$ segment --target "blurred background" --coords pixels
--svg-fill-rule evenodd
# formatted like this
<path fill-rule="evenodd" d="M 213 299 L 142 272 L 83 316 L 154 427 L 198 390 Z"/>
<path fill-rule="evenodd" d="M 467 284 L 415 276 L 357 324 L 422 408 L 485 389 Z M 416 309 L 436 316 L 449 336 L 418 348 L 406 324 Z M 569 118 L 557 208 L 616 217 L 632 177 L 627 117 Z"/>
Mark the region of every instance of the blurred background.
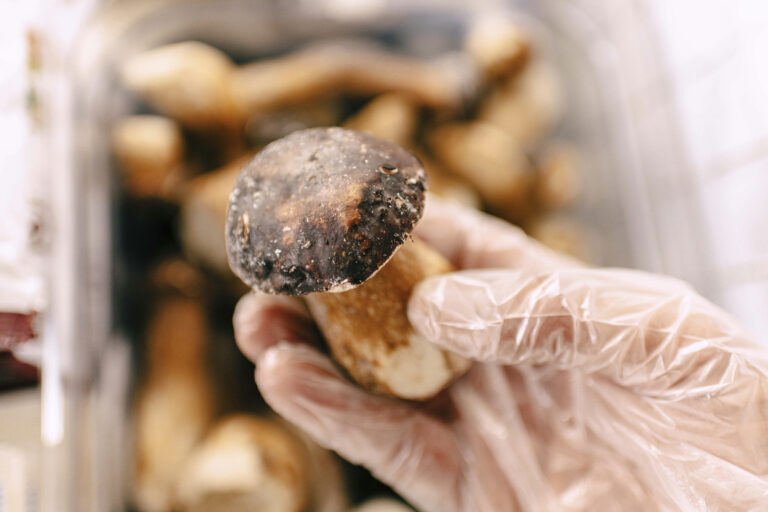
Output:
<path fill-rule="evenodd" d="M 768 4 L 759 0 L 624 0 L 579 0 L 439 1 L 329 0 L 323 1 L 161 0 L 6 0 L 0 3 L 0 134 L 0 220 L 0 512 L 139 510 L 285 511 L 408 510 L 398 497 L 364 470 L 341 461 L 271 415 L 252 382 L 252 367 L 235 348 L 230 318 L 238 298 L 247 291 L 227 267 L 223 230 L 226 202 L 240 165 L 268 142 L 301 128 L 337 125 L 366 131 L 408 147 L 424 162 L 434 194 L 509 220 L 543 243 L 596 265 L 625 266 L 678 276 L 733 314 L 760 340 L 768 327 L 768 66 Z"/>

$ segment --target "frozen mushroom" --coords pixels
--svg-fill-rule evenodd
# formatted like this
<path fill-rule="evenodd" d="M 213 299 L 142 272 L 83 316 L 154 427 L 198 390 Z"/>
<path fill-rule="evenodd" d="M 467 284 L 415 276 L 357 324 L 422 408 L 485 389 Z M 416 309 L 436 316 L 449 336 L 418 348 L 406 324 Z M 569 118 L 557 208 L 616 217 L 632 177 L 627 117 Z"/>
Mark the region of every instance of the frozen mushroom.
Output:
<path fill-rule="evenodd" d="M 282 425 L 272 420 L 243 414 L 223 418 L 214 426 L 203 441 L 190 456 L 180 476 L 177 491 L 179 507 L 183 512 L 236 512 L 250 510 L 262 512 L 303 512 L 309 500 L 309 481 L 306 454 L 300 442 Z"/>
<path fill-rule="evenodd" d="M 468 361 L 439 349 L 415 332 L 406 318 L 407 301 L 415 284 L 431 275 L 451 271 L 451 264 L 424 244 L 408 237 L 423 212 L 426 183 L 424 170 L 416 157 L 399 146 L 358 131 L 335 128 L 302 130 L 270 144 L 243 168 L 231 196 L 226 227 L 229 262 L 234 272 L 249 285 L 262 292 L 304 296 L 336 359 L 356 381 L 375 392 L 410 399 L 430 399 L 469 366 Z"/>
<path fill-rule="evenodd" d="M 112 150 L 124 176 L 126 187 L 132 194 L 139 196 L 171 197 L 176 193 L 182 178 L 183 168 L 184 144 L 181 131 L 176 123 L 170 119 L 161 116 L 147 115 L 137 115 L 123 118 L 117 121 L 112 131 Z"/>
<path fill-rule="evenodd" d="M 532 169 L 527 156 L 517 141 L 506 132 L 493 125 L 476 121 L 465 123 L 456 123 L 439 126 L 432 133 L 430 139 L 432 149 L 442 164 L 472 185 L 491 209 L 495 212 L 511 220 L 517 220 L 527 215 L 532 179 Z"/>
<path fill-rule="evenodd" d="M 238 103 L 244 111 L 253 114 L 314 100 L 330 94 L 347 93 L 362 95 L 374 95 L 392 92 L 407 94 L 415 103 L 436 108 L 457 108 L 466 100 L 474 77 L 459 60 L 451 59 L 429 61 L 391 52 L 359 41 L 338 41 L 314 45 L 281 57 L 258 61 L 239 67 L 233 75 L 233 90 Z"/>
<path fill-rule="evenodd" d="M 418 108 L 406 95 L 395 93 L 379 95 L 371 101 L 352 117 L 345 121 L 344 127 L 365 132 L 377 137 L 382 138 L 406 147 L 411 146 L 419 115 Z"/>
<path fill-rule="evenodd" d="M 251 158 L 252 153 L 240 157 L 220 169 L 201 175 L 190 181 L 182 200 L 181 217 L 181 237 L 185 253 L 193 260 L 226 275 L 231 275 L 227 260 L 225 237 L 223 229 L 225 222 L 229 196 L 243 164 Z"/>
<path fill-rule="evenodd" d="M 135 430 L 136 437 L 133 497 L 138 510 L 145 512 L 163 512 L 171 510 L 176 498 L 175 489 L 182 468 L 191 452 L 204 434 L 213 417 L 213 404 L 212 387 L 207 375 L 205 359 L 207 326 L 203 304 L 197 300 L 177 295 L 161 302 L 149 326 L 147 337 L 147 364 L 146 377 L 137 395 Z"/>
<path fill-rule="evenodd" d="M 204 43 L 190 41 L 163 46 L 140 53 L 128 59 L 121 69 L 122 78 L 127 87 L 137 93 L 158 111 L 194 128 L 206 128 L 237 127 L 242 123 L 243 117 L 232 91 L 232 76 L 235 66 L 226 54 Z"/>
<path fill-rule="evenodd" d="M 467 52 L 484 72 L 489 76 L 494 78 L 510 76 L 523 68 L 528 61 L 531 49 L 528 35 L 519 24 L 509 19 L 494 17 L 484 17 L 473 21 L 465 37 L 464 47 Z"/>
<path fill-rule="evenodd" d="M 483 101 L 479 108 L 478 119 L 503 129 L 524 148 L 528 148 L 550 133 L 562 115 L 564 99 L 559 78 L 553 67 L 540 58 L 526 65 L 520 74 L 512 76 L 492 91 L 488 98 Z"/>

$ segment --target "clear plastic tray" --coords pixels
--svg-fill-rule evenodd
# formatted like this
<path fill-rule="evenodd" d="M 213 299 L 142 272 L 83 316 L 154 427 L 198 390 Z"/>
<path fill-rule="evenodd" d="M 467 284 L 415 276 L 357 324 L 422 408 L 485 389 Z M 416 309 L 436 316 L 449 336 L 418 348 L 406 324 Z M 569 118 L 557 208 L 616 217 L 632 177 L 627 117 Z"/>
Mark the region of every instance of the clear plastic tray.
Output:
<path fill-rule="evenodd" d="M 470 17 L 489 9 L 511 9 L 522 13 L 539 31 L 543 50 L 558 66 L 565 86 L 567 111 L 559 131 L 578 144 L 587 158 L 585 195 L 573 212 L 590 227 L 597 264 L 639 268 L 681 276 L 703 289 L 708 266 L 701 236 L 688 221 L 697 217 L 687 178 L 687 167 L 677 148 L 677 122 L 668 106 L 670 99 L 649 21 L 641 0 L 607 4 L 597 0 L 547 0 L 481 3 L 463 7 L 459 2 L 307 1 L 186 0 L 162 2 L 114 2 L 103 5 L 78 28 L 71 48 L 54 67 L 49 85 L 52 96 L 47 141 L 50 150 L 44 164 L 52 170 L 54 225 L 52 308 L 46 330 L 43 390 L 43 475 L 40 504 L 42 512 L 99 512 L 124 509 L 130 450 L 128 391 L 130 351 L 112 319 L 114 241 L 113 202 L 114 193 L 107 133 L 113 121 L 134 107 L 117 80 L 114 65 L 133 53 L 168 42 L 192 39 L 204 40 L 243 58 L 273 53 L 298 42 L 325 35 L 392 32 L 418 34 L 415 46 L 442 49 L 458 48 L 460 30 Z"/>

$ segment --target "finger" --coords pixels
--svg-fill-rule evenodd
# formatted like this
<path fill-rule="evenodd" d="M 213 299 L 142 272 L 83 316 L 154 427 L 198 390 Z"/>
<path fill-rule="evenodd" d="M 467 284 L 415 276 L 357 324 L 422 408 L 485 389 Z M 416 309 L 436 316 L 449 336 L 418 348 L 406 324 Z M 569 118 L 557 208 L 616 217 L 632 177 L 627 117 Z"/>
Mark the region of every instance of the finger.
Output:
<path fill-rule="evenodd" d="M 716 308 L 699 297 L 684 283 L 668 278 L 634 271 L 586 269 L 568 269 L 542 274 L 531 274 L 526 271 L 495 270 L 459 272 L 427 280 L 417 286 L 409 304 L 409 318 L 413 326 L 429 340 L 446 349 L 476 360 L 506 364 L 552 364 L 562 369 L 577 368 L 589 372 L 599 372 L 625 385 L 643 386 L 651 382 L 680 382 L 693 372 L 722 371 L 728 366 L 706 366 L 699 358 L 715 356 L 725 340 L 733 337 L 731 329 L 716 312 Z M 716 379 L 717 375 L 699 375 L 699 379 Z M 695 346 L 695 351 L 684 349 Z"/>
<path fill-rule="evenodd" d="M 547 510 L 544 501 L 547 494 L 547 479 L 541 467 L 537 452 L 538 437 L 541 433 L 527 429 L 519 405 L 504 368 L 496 365 L 476 365 L 466 378 L 456 383 L 452 390 L 456 406 L 461 412 L 460 432 L 465 438 L 467 443 L 474 446 L 472 453 L 482 460 L 475 463 L 488 467 L 494 467 L 497 474 L 487 474 L 487 468 L 480 477 L 483 481 L 475 484 L 487 489 L 482 493 L 499 501 L 495 506 L 486 506 L 481 510 L 502 510 L 501 503 L 517 501 L 522 510 Z"/>
<path fill-rule="evenodd" d="M 317 329 L 303 305 L 296 299 L 290 297 L 269 295 L 257 293 L 249 293 L 241 298 L 236 307 L 233 319 L 234 330 L 236 343 L 245 356 L 255 363 L 265 350 L 281 341 L 287 341 L 313 344 L 318 342 L 319 337 Z"/>
<path fill-rule="evenodd" d="M 267 350 L 257 364 L 256 380 L 265 399 L 275 411 L 304 430 L 320 444 L 335 451 L 352 462 L 366 466 L 379 478 L 392 486 L 414 504 L 426 510 L 456 511 L 460 500 L 458 486 L 461 470 L 461 458 L 456 440 L 448 426 L 417 411 L 408 404 L 370 394 L 346 381 L 327 358 L 310 347 L 286 344 L 280 344 Z"/>
<path fill-rule="evenodd" d="M 442 254 L 458 268 L 466 269 L 477 268 L 526 268 L 533 271 L 572 267 L 580 265 L 576 260 L 553 251 L 526 236 L 520 229 L 502 220 L 462 206 L 452 202 L 445 202 L 430 194 L 427 201 L 424 215 L 415 228 L 414 235 L 423 240 Z"/>

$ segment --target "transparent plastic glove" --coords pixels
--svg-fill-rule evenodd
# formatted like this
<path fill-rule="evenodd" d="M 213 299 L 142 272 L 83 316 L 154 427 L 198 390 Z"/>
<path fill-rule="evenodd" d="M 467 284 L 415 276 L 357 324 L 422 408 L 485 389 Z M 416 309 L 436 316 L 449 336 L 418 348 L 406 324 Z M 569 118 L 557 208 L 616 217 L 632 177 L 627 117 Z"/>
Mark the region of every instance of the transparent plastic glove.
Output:
<path fill-rule="evenodd" d="M 672 279 L 634 271 L 586 268 L 546 250 L 509 225 L 474 212 L 443 204 L 433 199 L 416 233 L 465 270 L 427 280 L 417 287 L 408 306 L 411 323 L 434 343 L 478 361 L 470 371 L 430 404 L 412 404 L 370 395 L 347 380 L 327 358 L 311 346 L 319 339 L 306 313 L 287 299 L 250 295 L 242 300 L 235 315 L 236 336 L 241 349 L 257 364 L 256 380 L 265 399 L 280 414 L 350 461 L 366 466 L 422 511 L 661 510 L 768 510 L 768 350 L 750 339 L 728 315 L 698 296 L 688 285 Z"/>

